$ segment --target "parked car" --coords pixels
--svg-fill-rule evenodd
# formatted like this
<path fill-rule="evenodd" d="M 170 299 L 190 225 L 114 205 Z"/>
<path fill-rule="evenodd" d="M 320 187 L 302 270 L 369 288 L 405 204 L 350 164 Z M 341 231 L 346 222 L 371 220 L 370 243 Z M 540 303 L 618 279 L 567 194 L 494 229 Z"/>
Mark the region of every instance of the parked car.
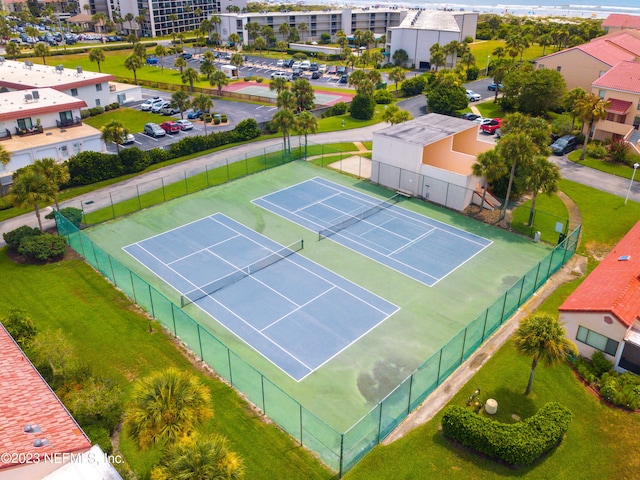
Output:
<path fill-rule="evenodd" d="M 278 71 L 276 72 L 272 72 L 271 75 L 271 79 L 279 78 L 283 78 L 287 79 L 287 78 L 289 75 L 287 73 Z"/>
<path fill-rule="evenodd" d="M 311 76 L 312 79 L 320 79 L 322 77 L 322 73 L 319 71 L 313 71 L 312 75 Z"/>
<path fill-rule="evenodd" d="M 311 65 L 310 61 L 306 60 L 305 60 L 300 63 L 300 67 L 298 67 L 302 70 L 309 70 Z"/>
<path fill-rule="evenodd" d="M 202 115 L 202 111 L 199 109 L 193 109 L 192 111 L 187 114 L 187 118 L 190 119 L 199 119 L 201 116 Z"/>
<path fill-rule="evenodd" d="M 501 83 L 497 84 L 494 82 L 492 82 L 492 83 L 487 86 L 489 87 L 487 87 L 489 91 L 496 91 L 497 88 L 498 92 L 500 90 L 504 87 L 503 86 Z"/>
<path fill-rule="evenodd" d="M 478 118 L 473 119 L 473 122 L 482 125 L 486 124 L 491 122 L 492 119 L 491 118 L 487 118 L 480 116 L 476 117 Z"/>
<path fill-rule="evenodd" d="M 461 119 L 469 120 L 471 121 L 476 120 L 476 119 L 481 117 L 482 116 L 472 113 L 465 113 L 461 115 Z"/>
<path fill-rule="evenodd" d="M 318 64 L 314 62 L 312 63 L 310 63 L 309 70 L 309 71 L 314 72 L 319 70 Z"/>
<path fill-rule="evenodd" d="M 146 63 L 149 65 L 157 65 L 159 61 L 157 57 L 147 57 L 146 59 Z"/>
<path fill-rule="evenodd" d="M 572 135 L 566 135 L 556 140 L 551 146 L 552 152 L 556 155 L 564 155 L 572 151 L 576 148 L 577 144 L 577 137 Z"/>
<path fill-rule="evenodd" d="M 182 120 L 177 120 L 175 123 L 180 126 L 180 129 L 184 131 L 193 129 L 194 125 L 191 121 L 184 119 L 180 119 Z"/>
<path fill-rule="evenodd" d="M 124 135 L 120 143 L 122 144 L 120 145 L 127 145 L 135 143 L 135 138 L 133 134 L 127 134 L 125 135 Z"/>
<path fill-rule="evenodd" d="M 166 134 L 165 130 L 155 123 L 148 123 L 144 125 L 143 133 L 145 134 L 154 137 L 154 138 L 159 137 L 165 136 Z"/>
<path fill-rule="evenodd" d="M 283 66 L 285 68 L 292 68 L 295 62 L 293 59 L 289 59 L 284 61 Z"/>
<path fill-rule="evenodd" d="M 335 75 L 337 72 L 337 66 L 333 65 L 328 67 L 326 73 L 329 74 Z"/>
<path fill-rule="evenodd" d="M 481 99 L 481 95 L 471 90 L 466 90 L 466 95 L 469 101 L 473 102 L 478 101 Z"/>
<path fill-rule="evenodd" d="M 296 69 L 300 69 L 301 62 L 299 61 L 294 61 L 294 62 L 291 67 L 291 68 Z"/>
<path fill-rule="evenodd" d="M 176 133 L 180 132 L 181 128 L 179 124 L 177 122 L 171 121 L 166 121 L 168 122 L 164 122 L 159 126 L 167 133 Z"/>
<path fill-rule="evenodd" d="M 192 58 L 193 57 L 192 53 L 188 52 L 183 52 L 179 55 L 184 59 L 187 60 Z"/>
<path fill-rule="evenodd" d="M 160 111 L 161 114 L 166 116 L 173 115 L 180 113 L 180 110 L 169 105 L 169 106 L 162 108 Z"/>
<path fill-rule="evenodd" d="M 346 74 L 346 67 L 344 66 L 338 66 L 336 72 L 337 75 L 342 75 Z"/>
<path fill-rule="evenodd" d="M 339 83 L 343 84 L 347 84 L 348 82 L 348 76 L 347 74 L 343 74 L 340 79 L 339 82 Z"/>
<path fill-rule="evenodd" d="M 154 97 L 150 99 L 147 99 L 141 106 L 141 110 L 144 111 L 149 111 L 155 106 L 163 102 L 163 100 L 159 97 Z"/>
<path fill-rule="evenodd" d="M 170 102 L 163 100 L 162 99 L 161 103 L 158 103 L 153 106 L 152 105 L 151 112 L 154 113 L 160 113 L 160 111 L 164 108 L 169 106 L 170 104 Z"/>
<path fill-rule="evenodd" d="M 285 60 L 281 59 L 276 62 L 276 66 L 277 68 L 281 68 L 284 67 L 284 61 Z"/>
<path fill-rule="evenodd" d="M 487 123 L 483 124 L 481 124 L 480 129 L 484 132 L 492 135 L 496 133 L 496 129 L 497 130 L 501 128 L 502 120 L 502 118 L 495 118 L 493 119 Z"/>
<path fill-rule="evenodd" d="M 327 73 L 327 66 L 326 64 L 322 64 L 318 66 L 318 71 L 322 73 Z"/>

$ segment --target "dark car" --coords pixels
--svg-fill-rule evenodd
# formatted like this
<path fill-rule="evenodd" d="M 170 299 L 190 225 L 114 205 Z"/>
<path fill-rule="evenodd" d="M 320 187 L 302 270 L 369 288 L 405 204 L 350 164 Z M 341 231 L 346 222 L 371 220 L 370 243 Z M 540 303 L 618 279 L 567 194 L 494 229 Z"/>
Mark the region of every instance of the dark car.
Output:
<path fill-rule="evenodd" d="M 472 121 L 480 117 L 481 116 L 473 113 L 464 113 L 466 114 L 462 114 L 461 117 L 463 119 Z"/>
<path fill-rule="evenodd" d="M 340 79 L 339 82 L 339 83 L 343 84 L 347 84 L 348 82 L 348 76 L 347 74 L 343 74 Z"/>
<path fill-rule="evenodd" d="M 190 119 L 199 119 L 202 115 L 202 111 L 199 109 L 195 109 L 193 110 L 187 114 L 187 118 Z"/>
<path fill-rule="evenodd" d="M 309 67 L 309 71 L 313 72 L 318 71 L 319 68 L 317 63 L 311 63 Z"/>
<path fill-rule="evenodd" d="M 184 52 L 180 54 L 181 57 L 186 60 L 190 59 L 194 56 L 189 52 Z"/>
<path fill-rule="evenodd" d="M 346 67 L 344 66 L 338 66 L 337 69 L 336 74 L 338 75 L 342 75 L 346 74 Z"/>
<path fill-rule="evenodd" d="M 334 65 L 330 66 L 329 66 L 326 73 L 329 74 L 335 75 L 337 72 L 337 67 Z"/>
<path fill-rule="evenodd" d="M 284 61 L 283 66 L 285 68 L 292 68 L 293 65 L 295 61 L 293 59 L 289 59 Z"/>
<path fill-rule="evenodd" d="M 322 73 L 318 71 L 314 71 L 311 76 L 312 79 L 320 79 L 322 77 Z"/>
<path fill-rule="evenodd" d="M 494 91 L 498 90 L 498 91 L 502 90 L 503 86 L 501 83 L 495 84 L 497 83 L 493 82 L 492 83 L 487 86 L 489 87 L 487 87 L 489 91 Z"/>
<path fill-rule="evenodd" d="M 576 148 L 577 144 L 577 137 L 572 135 L 566 135 L 556 140 L 551 146 L 552 152 L 556 155 L 564 155 L 572 151 Z"/>

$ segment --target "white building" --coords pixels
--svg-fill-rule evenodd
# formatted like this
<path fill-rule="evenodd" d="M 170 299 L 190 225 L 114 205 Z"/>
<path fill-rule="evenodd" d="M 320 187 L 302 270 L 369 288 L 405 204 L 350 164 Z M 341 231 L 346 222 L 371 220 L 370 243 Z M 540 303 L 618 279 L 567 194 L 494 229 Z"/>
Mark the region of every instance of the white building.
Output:
<path fill-rule="evenodd" d="M 390 61 L 395 52 L 401 49 L 407 52 L 409 58 L 407 65 L 413 65 L 417 68 L 430 70 L 430 47 L 437 43 L 443 46 L 453 41 L 461 42 L 467 37 L 475 38 L 478 19 L 478 12 L 453 12 L 422 10 L 413 10 L 408 12 L 398 26 L 390 26 L 386 36 L 386 50 L 390 55 Z M 451 68 L 455 67 L 456 56 L 448 56 L 446 67 Z"/>
<path fill-rule="evenodd" d="M 12 172 L 43 158 L 52 158 L 58 161 L 63 161 L 82 151 L 105 151 L 105 146 L 101 139 L 101 132 L 93 127 L 83 124 L 80 118 L 80 110 L 86 107 L 86 102 L 51 88 L 40 88 L 28 91 L 24 90 L 0 93 L 0 143 L 11 155 L 11 160 L 7 166 L 0 165 L 0 177 L 9 177 Z"/>
<path fill-rule="evenodd" d="M 88 107 L 103 106 L 116 102 L 123 104 L 142 99 L 141 87 L 116 83 L 113 75 L 87 71 L 79 67 L 71 69 L 58 66 L 35 64 L 29 61 L 19 62 L 6 59 L 0 62 L 0 93 L 9 91 L 24 90 L 31 90 L 41 88 L 52 88 L 71 96 L 83 100 Z"/>
<path fill-rule="evenodd" d="M 462 211 L 473 201 L 477 200 L 475 193 L 483 180 L 472 174 L 472 166 L 476 161 L 477 155 L 492 148 L 495 144 L 478 140 L 478 124 L 457 118 L 432 113 L 422 117 L 377 131 L 373 135 L 371 181 L 399 191 Z"/>

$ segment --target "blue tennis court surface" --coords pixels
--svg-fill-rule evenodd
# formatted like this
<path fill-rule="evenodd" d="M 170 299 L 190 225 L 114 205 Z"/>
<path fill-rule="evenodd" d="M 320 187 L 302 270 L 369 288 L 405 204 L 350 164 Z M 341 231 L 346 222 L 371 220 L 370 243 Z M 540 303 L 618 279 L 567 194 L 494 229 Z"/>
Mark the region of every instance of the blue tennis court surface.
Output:
<path fill-rule="evenodd" d="M 385 208 L 332 234 L 328 238 L 419 281 L 431 287 L 491 244 L 490 240 L 394 205 Z M 324 179 L 317 177 L 256 199 L 253 203 L 316 232 L 322 231 L 342 221 L 348 221 L 381 203 L 378 199 Z"/>
<path fill-rule="evenodd" d="M 298 382 L 327 362 L 398 310 L 395 305 L 225 216 L 218 213 L 124 247 L 124 250 L 180 293 L 183 300 L 191 301 Z M 232 282 L 214 292 L 228 278 Z M 271 259 L 274 255 L 279 257 L 275 263 Z"/>

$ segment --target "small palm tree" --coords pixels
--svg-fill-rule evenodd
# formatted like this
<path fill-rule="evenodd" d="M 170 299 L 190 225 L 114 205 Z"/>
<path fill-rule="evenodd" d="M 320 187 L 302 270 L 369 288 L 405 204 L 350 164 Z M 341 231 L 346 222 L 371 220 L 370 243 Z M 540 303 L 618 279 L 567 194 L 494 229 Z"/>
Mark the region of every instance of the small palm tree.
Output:
<path fill-rule="evenodd" d="M 597 94 L 589 93 L 582 98 L 577 100 L 574 111 L 578 117 L 583 121 L 583 131 L 585 123 L 587 125 L 587 129 L 581 155 L 579 160 L 584 160 L 585 157 L 587 144 L 592 134 L 593 127 L 595 123 L 606 118 L 607 116 L 607 109 L 609 106 L 609 101 L 602 100 Z"/>
<path fill-rule="evenodd" d="M 538 155 L 534 160 L 527 172 L 526 181 L 527 188 L 533 192 L 528 224 L 533 225 L 534 214 L 536 205 L 537 197 L 540 192 L 548 194 L 550 196 L 558 190 L 561 177 L 559 167 L 555 164 L 548 160 L 547 156 Z"/>
<path fill-rule="evenodd" d="M 101 128 L 102 132 L 101 138 L 105 143 L 112 142 L 116 145 L 116 148 L 118 155 L 119 153 L 120 144 L 124 141 L 123 140 L 129 132 L 122 123 L 116 120 L 112 120 Z"/>
<path fill-rule="evenodd" d="M 34 170 L 31 166 L 21 170 L 19 174 L 14 173 L 13 180 L 13 184 L 10 193 L 11 193 L 14 205 L 21 208 L 29 206 L 33 206 L 36 214 L 40 230 L 43 231 L 40 210 L 40 205 L 48 203 L 54 200 L 55 189 L 53 183 L 42 173 Z"/>
<path fill-rule="evenodd" d="M 190 87 L 190 91 L 193 92 L 194 81 L 195 82 L 199 80 L 199 75 L 198 71 L 191 67 L 188 67 L 181 75 L 181 79 L 183 83 L 188 83 Z"/>
<path fill-rule="evenodd" d="M 33 53 L 36 56 L 38 56 L 42 58 L 43 64 L 47 65 L 46 64 L 46 57 L 50 55 L 50 50 L 48 46 L 46 44 L 42 43 L 37 43 L 34 48 Z"/>
<path fill-rule="evenodd" d="M 5 53 L 9 56 L 13 56 L 14 61 L 17 60 L 17 56 L 20 52 L 20 47 L 17 43 L 13 42 L 8 42 L 5 47 Z"/>
<path fill-rule="evenodd" d="M 0 165 L 7 166 L 11 160 L 11 156 L 9 152 L 1 145 L 0 146 Z"/>
<path fill-rule="evenodd" d="M 282 91 L 290 89 L 289 88 L 289 84 L 286 78 L 282 77 L 276 77 L 270 81 L 269 88 L 272 91 L 276 91 L 279 95 Z"/>
<path fill-rule="evenodd" d="M 138 55 L 132 54 L 125 59 L 124 65 L 128 70 L 132 70 L 134 75 L 134 82 L 137 86 L 137 70 L 142 68 L 144 64 L 144 60 Z"/>
<path fill-rule="evenodd" d="M 222 96 L 221 95 L 222 88 L 228 84 L 229 80 L 225 73 L 219 70 L 215 70 L 211 72 L 208 78 L 211 85 L 215 85 L 218 90 L 218 96 Z"/>
<path fill-rule="evenodd" d="M 164 371 L 154 373 L 136 382 L 133 392 L 132 405 L 126 415 L 126 423 L 129 434 L 136 442 L 143 450 L 153 444 L 165 443 L 172 444 L 189 433 L 198 425 L 213 415 L 210 406 L 210 392 L 196 377 L 189 373 L 180 371 L 175 368 L 170 368 Z"/>
<path fill-rule="evenodd" d="M 97 63 L 100 74 L 101 72 L 101 62 L 105 61 L 105 56 L 103 50 L 98 48 L 95 48 L 90 50 L 89 55 L 89 60 Z"/>
<path fill-rule="evenodd" d="M 395 90 L 397 94 L 398 88 L 398 83 L 404 81 L 406 77 L 405 78 L 405 73 L 403 69 L 400 67 L 394 67 L 389 74 L 389 80 L 393 81 L 395 84 Z"/>
<path fill-rule="evenodd" d="M 305 146 L 305 159 L 307 158 L 307 154 L 308 134 L 312 134 L 317 132 L 318 128 L 318 119 L 311 113 L 307 111 L 304 111 L 297 116 L 294 127 L 297 132 L 304 134 Z"/>
<path fill-rule="evenodd" d="M 530 393 L 536 367 L 540 360 L 547 365 L 558 364 L 566 358 L 569 353 L 577 354 L 577 348 L 566 336 L 565 328 L 556 318 L 546 313 L 538 313 L 523 319 L 518 329 L 514 335 L 515 349 L 521 354 L 532 357 L 532 365 L 528 383 L 525 392 L 525 396 Z"/>
<path fill-rule="evenodd" d="M 36 171 L 43 174 L 53 185 L 54 189 L 54 201 L 56 206 L 56 210 L 60 211 L 58 200 L 58 194 L 60 187 L 69 181 L 70 177 L 68 167 L 66 163 L 58 163 L 52 158 L 45 158 L 34 161 L 32 168 Z"/>
<path fill-rule="evenodd" d="M 177 57 L 174 62 L 174 66 L 180 69 L 180 75 L 182 76 L 184 68 L 188 65 L 185 59 L 181 57 Z"/>
<path fill-rule="evenodd" d="M 272 120 L 274 125 L 283 135 L 283 152 L 290 152 L 290 139 L 287 143 L 291 129 L 295 126 L 295 117 L 292 111 L 288 109 L 281 109 L 273 115 Z M 291 93 L 289 92 L 282 92 L 285 93 Z"/>
<path fill-rule="evenodd" d="M 171 104 L 174 108 L 178 108 L 180 111 L 181 118 L 184 118 L 183 114 L 186 109 L 188 109 L 191 104 L 191 101 L 188 93 L 183 91 L 177 91 L 172 94 L 171 100 Z"/>
<path fill-rule="evenodd" d="M 214 107 L 214 102 L 212 98 L 204 94 L 197 94 L 193 99 L 191 103 L 193 108 L 199 109 L 202 112 L 208 112 Z M 206 127 L 206 121 L 203 121 L 204 125 L 205 136 L 207 134 Z"/>
<path fill-rule="evenodd" d="M 160 44 L 158 44 L 155 49 L 155 55 L 160 58 L 161 70 L 162 74 L 164 67 L 163 63 L 163 59 L 167 54 L 167 50 L 165 46 Z"/>
<path fill-rule="evenodd" d="M 508 169 L 503 159 L 496 151 L 492 149 L 482 153 L 477 156 L 477 162 L 472 165 L 472 172 L 475 177 L 483 177 L 485 181 L 480 209 L 481 211 L 484 207 L 488 185 L 507 174 Z"/>

